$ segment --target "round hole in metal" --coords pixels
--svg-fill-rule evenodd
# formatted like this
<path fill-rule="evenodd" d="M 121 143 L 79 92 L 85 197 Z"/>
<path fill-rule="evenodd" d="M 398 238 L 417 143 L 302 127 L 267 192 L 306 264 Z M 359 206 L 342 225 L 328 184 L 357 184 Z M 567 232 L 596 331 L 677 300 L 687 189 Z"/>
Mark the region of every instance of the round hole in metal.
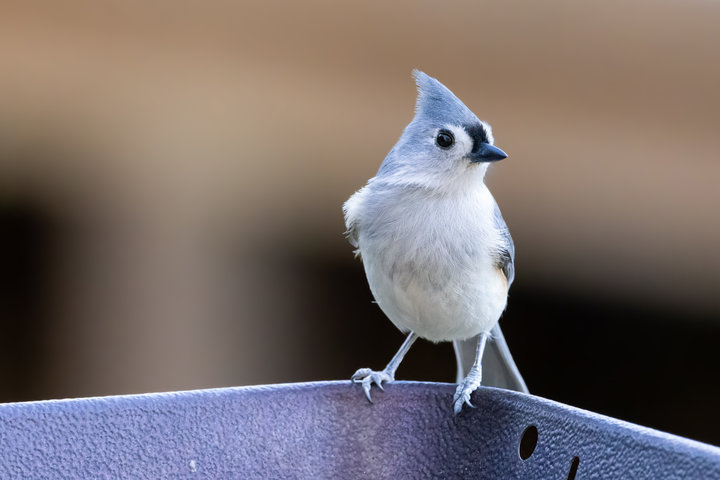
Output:
<path fill-rule="evenodd" d="M 525 430 L 522 435 L 520 442 L 519 449 L 519 454 L 522 460 L 527 460 L 533 453 L 536 447 L 538 439 L 538 431 L 535 425 L 529 425 Z"/>

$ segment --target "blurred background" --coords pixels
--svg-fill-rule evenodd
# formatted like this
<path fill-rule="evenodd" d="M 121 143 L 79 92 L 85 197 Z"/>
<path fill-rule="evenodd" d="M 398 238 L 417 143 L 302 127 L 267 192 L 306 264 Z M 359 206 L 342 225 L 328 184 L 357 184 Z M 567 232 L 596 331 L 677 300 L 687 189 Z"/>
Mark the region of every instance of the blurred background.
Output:
<path fill-rule="evenodd" d="M 404 339 L 373 303 L 361 266 L 343 237 L 342 202 L 370 178 L 413 115 L 415 88 L 409 72 L 417 67 L 442 81 L 494 128 L 496 143 L 511 156 L 491 169 L 487 178 L 516 241 L 516 279 L 502 324 L 518 364 L 533 394 L 703 441 L 720 444 L 720 293 L 720 165 L 717 152 L 720 121 L 720 4 L 704 1 L 550 2 L 291 2 L 161 1 L 2 2 L 0 32 L 0 402 L 328 379 L 347 379 L 358 367 L 382 368 Z M 402 379 L 455 381 L 452 346 L 418 342 L 397 374 Z"/>

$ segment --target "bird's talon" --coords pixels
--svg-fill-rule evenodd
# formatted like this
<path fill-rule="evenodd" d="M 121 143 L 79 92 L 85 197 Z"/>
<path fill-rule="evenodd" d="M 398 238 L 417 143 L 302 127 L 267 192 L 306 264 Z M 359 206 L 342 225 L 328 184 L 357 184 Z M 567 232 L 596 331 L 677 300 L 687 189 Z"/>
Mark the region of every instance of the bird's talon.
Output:
<path fill-rule="evenodd" d="M 376 372 L 367 368 L 360 369 L 352 375 L 351 380 L 355 383 L 361 383 L 366 397 L 370 403 L 374 403 L 371 397 L 371 390 L 373 383 L 377 385 L 380 390 L 384 391 L 383 382 L 389 382 L 393 381 L 393 377 L 385 371 Z"/>
<path fill-rule="evenodd" d="M 371 387 L 369 383 L 364 383 L 363 385 L 363 389 L 366 397 L 369 402 L 372 403 L 373 403 L 373 401 L 371 397 L 370 390 Z"/>
<path fill-rule="evenodd" d="M 479 371 L 470 373 L 457 387 L 453 399 L 453 403 L 455 415 L 459 414 L 462 409 L 463 405 L 467 405 L 471 408 L 477 408 L 470 402 L 471 395 L 480 385 L 481 376 Z"/>
<path fill-rule="evenodd" d="M 351 380 L 356 383 L 361 382 L 359 381 L 365 380 L 363 379 L 372 373 L 372 371 L 368 368 L 362 368 L 358 370 L 351 376 Z"/>

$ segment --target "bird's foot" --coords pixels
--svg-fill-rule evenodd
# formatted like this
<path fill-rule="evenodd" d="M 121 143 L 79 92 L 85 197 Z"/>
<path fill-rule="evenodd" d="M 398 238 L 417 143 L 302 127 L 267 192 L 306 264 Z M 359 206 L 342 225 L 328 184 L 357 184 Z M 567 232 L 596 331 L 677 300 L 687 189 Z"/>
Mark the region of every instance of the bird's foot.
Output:
<path fill-rule="evenodd" d="M 366 396 L 369 402 L 373 404 L 370 392 L 373 382 L 382 390 L 384 390 L 383 386 L 383 382 L 391 382 L 395 379 L 393 375 L 386 371 L 373 371 L 368 368 L 361 368 L 354 373 L 351 378 L 353 383 L 361 383 Z"/>
<path fill-rule="evenodd" d="M 470 408 L 475 408 L 470 401 L 470 396 L 481 384 L 481 371 L 478 369 L 472 368 L 466 377 L 458 385 L 453 399 L 454 409 L 454 413 L 455 415 L 459 414 L 464 404 L 467 404 Z"/>

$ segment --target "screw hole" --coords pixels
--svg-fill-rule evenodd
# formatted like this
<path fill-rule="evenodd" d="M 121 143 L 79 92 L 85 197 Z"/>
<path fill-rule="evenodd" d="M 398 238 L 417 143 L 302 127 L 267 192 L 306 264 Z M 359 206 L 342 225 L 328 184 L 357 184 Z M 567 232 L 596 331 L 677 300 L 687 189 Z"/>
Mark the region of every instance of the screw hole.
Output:
<path fill-rule="evenodd" d="M 536 447 L 538 439 L 538 430 L 534 425 L 530 425 L 532 426 L 527 427 L 523 433 L 520 442 L 519 450 L 519 454 L 522 460 L 527 460 L 533 453 Z"/>
<path fill-rule="evenodd" d="M 575 456 L 572 460 L 570 470 L 568 474 L 568 480 L 574 480 L 578 469 L 579 463 L 579 457 Z"/>

